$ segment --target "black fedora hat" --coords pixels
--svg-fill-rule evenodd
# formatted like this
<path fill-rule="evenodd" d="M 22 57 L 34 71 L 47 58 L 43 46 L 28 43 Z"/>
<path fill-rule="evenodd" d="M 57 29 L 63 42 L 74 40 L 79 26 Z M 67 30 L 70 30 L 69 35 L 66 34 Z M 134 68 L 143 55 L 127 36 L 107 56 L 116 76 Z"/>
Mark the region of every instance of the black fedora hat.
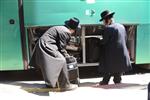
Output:
<path fill-rule="evenodd" d="M 67 26 L 67 27 L 75 30 L 79 28 L 80 28 L 79 22 L 80 23 L 79 19 L 75 17 L 72 18 L 70 18 L 70 19 L 65 21 L 65 26 Z"/>
<path fill-rule="evenodd" d="M 116 12 L 112 12 L 112 13 L 107 10 L 106 10 L 102 12 L 101 15 L 101 19 L 98 21 L 101 21 L 107 18 L 112 18 L 115 13 Z"/>

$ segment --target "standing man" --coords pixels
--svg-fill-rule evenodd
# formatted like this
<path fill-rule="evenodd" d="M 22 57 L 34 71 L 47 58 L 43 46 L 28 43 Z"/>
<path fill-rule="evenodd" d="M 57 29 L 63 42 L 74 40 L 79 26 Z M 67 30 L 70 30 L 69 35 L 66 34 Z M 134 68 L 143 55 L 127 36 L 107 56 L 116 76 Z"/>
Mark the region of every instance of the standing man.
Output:
<path fill-rule="evenodd" d="M 71 34 L 72 36 L 78 28 L 79 24 L 79 19 L 78 19 L 74 17 L 69 20 L 65 21 L 65 25 L 63 26 L 55 26 L 50 28 L 41 36 L 34 49 L 30 62 L 29 66 L 40 67 L 45 81 L 47 87 L 56 87 L 56 82 L 59 81 L 59 84 L 60 88 L 67 89 L 71 89 L 71 87 L 68 76 L 68 71 L 66 63 L 66 57 L 69 57 L 69 55 L 66 50 L 66 47 L 69 42 L 71 38 Z"/>
<path fill-rule="evenodd" d="M 116 12 L 112 12 L 112 13 L 107 10 L 106 10 L 101 13 L 101 17 L 100 21 L 103 21 L 103 23 L 105 26 L 103 34 L 102 33 L 103 38 L 102 42 L 103 46 L 103 50 L 101 51 L 104 51 L 101 56 L 102 57 L 100 62 L 100 66 L 99 71 L 103 73 L 103 77 L 102 81 L 100 81 L 99 85 L 106 85 L 108 84 L 111 77 L 112 76 L 114 77 L 113 80 L 115 84 L 120 83 L 121 83 L 121 77 L 122 73 L 127 71 L 131 69 L 131 66 L 130 59 L 126 44 L 127 36 L 126 31 L 124 26 L 118 23 L 114 23 L 112 18 L 115 13 Z"/>

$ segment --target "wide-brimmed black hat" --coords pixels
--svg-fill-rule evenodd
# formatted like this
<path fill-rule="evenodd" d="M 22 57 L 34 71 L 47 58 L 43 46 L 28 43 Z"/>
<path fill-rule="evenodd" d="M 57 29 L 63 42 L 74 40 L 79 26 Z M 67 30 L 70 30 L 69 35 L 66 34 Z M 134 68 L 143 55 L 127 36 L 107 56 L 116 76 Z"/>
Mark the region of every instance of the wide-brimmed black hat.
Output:
<path fill-rule="evenodd" d="M 107 18 L 112 18 L 115 13 L 116 12 L 112 12 L 112 14 L 110 11 L 106 10 L 102 12 L 100 16 L 101 16 L 101 19 L 98 21 L 101 21 Z"/>
<path fill-rule="evenodd" d="M 69 18 L 71 19 L 65 21 L 65 25 L 70 28 L 75 30 L 79 28 L 80 28 L 80 23 L 79 25 L 80 22 L 78 18 L 74 17 L 73 18 Z"/>

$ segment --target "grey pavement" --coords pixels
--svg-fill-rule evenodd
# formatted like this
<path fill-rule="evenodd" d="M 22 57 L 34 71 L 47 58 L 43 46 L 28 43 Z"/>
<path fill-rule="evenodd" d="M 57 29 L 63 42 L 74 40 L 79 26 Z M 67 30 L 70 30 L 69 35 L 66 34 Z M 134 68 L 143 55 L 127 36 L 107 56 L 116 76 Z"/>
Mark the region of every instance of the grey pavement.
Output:
<path fill-rule="evenodd" d="M 150 73 L 146 73 L 148 74 L 144 74 L 126 75 L 122 76 L 122 83 L 117 85 L 113 84 L 112 77 L 109 85 L 101 86 L 96 85 L 98 84 L 98 82 L 103 78 L 94 78 L 84 79 L 80 79 L 80 85 L 77 89 L 70 91 L 60 92 L 50 91 L 43 89 L 45 87 L 44 82 L 45 81 L 10 81 L 0 82 L 0 97 L 2 98 L 1 100 L 13 99 L 18 100 L 23 99 L 33 99 L 31 98 L 38 100 L 44 99 L 49 100 L 59 100 L 63 99 L 68 100 L 75 100 L 79 99 L 80 100 L 84 99 L 89 100 L 96 100 L 94 99 L 103 100 L 147 100 L 148 93 L 147 86 L 150 81 Z M 34 89 L 34 92 L 29 92 L 28 89 Z M 41 90 L 36 90 L 39 89 Z"/>

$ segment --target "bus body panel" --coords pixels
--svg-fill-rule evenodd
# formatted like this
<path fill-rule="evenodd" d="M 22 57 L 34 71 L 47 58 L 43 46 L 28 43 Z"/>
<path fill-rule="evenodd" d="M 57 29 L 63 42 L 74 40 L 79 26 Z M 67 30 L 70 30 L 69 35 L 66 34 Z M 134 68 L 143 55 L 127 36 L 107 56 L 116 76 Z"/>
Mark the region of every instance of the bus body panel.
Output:
<path fill-rule="evenodd" d="M 22 54 L 21 45 L 20 30 L 19 25 L 18 8 L 18 1 L 16 0 L 0 0 L 0 8 L 1 6 L 0 13 L 0 70 L 22 70 L 24 69 L 23 66 Z"/>
<path fill-rule="evenodd" d="M 138 64 L 149 64 L 150 62 L 150 7 L 150 1 L 148 0 L 121 0 L 123 1 L 115 0 L 108 1 L 106 0 L 95 0 L 95 3 L 89 4 L 84 0 L 23 0 L 24 10 L 24 18 L 25 26 L 26 28 L 31 27 L 40 26 L 44 26 L 63 25 L 65 20 L 71 17 L 76 17 L 80 19 L 82 25 L 89 24 L 87 25 L 102 24 L 99 22 L 100 16 L 100 12 L 101 12 L 106 9 L 111 10 L 109 11 L 114 11 L 115 13 L 114 17 L 116 22 L 123 23 L 121 24 L 137 25 L 137 32 L 135 42 L 136 40 L 135 47 L 135 63 Z M 0 70 L 24 70 L 23 63 L 21 42 L 19 22 L 18 5 L 18 0 L 0 0 Z"/>

